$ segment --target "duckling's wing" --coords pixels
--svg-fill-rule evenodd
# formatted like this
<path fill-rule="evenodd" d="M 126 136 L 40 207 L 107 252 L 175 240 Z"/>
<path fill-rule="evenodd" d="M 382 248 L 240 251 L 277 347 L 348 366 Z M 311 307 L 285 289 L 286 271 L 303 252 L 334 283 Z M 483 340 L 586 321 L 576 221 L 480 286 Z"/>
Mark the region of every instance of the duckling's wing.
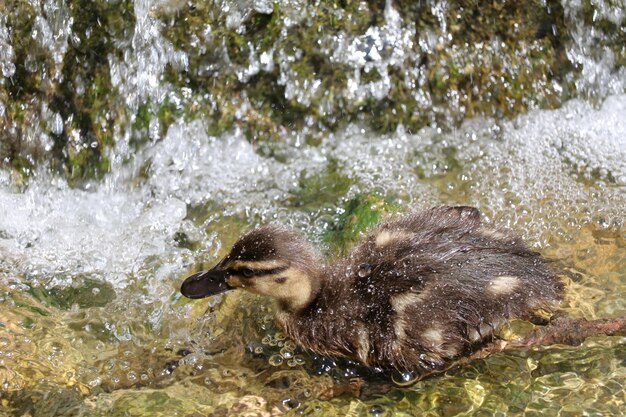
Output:
<path fill-rule="evenodd" d="M 400 220 L 390 222 L 382 226 L 392 229 L 408 230 L 414 233 L 429 235 L 434 235 L 446 233 L 453 233 L 457 235 L 470 233 L 481 226 L 481 215 L 479 210 L 475 207 L 463 206 L 438 206 L 430 209 L 414 213 Z"/>

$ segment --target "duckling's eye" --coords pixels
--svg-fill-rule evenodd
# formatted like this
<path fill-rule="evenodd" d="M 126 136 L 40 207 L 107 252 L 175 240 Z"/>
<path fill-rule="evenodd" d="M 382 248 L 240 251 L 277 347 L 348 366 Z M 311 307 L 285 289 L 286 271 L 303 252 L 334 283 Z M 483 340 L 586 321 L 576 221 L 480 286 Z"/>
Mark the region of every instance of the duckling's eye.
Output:
<path fill-rule="evenodd" d="M 252 269 L 248 268 L 242 268 L 240 271 L 241 275 L 242 275 L 247 278 L 251 277 L 254 275 L 254 271 Z"/>

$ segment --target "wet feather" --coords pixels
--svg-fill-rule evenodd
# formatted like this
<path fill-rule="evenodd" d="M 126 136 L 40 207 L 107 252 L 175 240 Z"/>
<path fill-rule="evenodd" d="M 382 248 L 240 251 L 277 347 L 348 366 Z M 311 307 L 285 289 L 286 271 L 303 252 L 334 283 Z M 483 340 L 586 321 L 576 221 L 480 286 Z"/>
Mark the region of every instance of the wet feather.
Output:
<path fill-rule="evenodd" d="M 284 227 L 273 225 L 256 229 L 242 237 L 227 256 L 206 276 L 223 277 L 227 285 L 274 297 L 278 302 L 277 322 L 284 332 L 298 344 L 319 354 L 348 357 L 367 365 L 403 371 L 426 372 L 472 352 L 492 336 L 495 329 L 512 318 L 531 319 L 538 309 L 551 311 L 561 298 L 563 287 L 546 259 L 530 250 L 514 232 L 487 224 L 481 220 L 479 211 L 475 208 L 441 206 L 384 222 L 372 230 L 346 257 L 324 266 L 318 253 L 296 233 Z M 240 276 L 243 266 L 255 272 L 250 277 Z"/>

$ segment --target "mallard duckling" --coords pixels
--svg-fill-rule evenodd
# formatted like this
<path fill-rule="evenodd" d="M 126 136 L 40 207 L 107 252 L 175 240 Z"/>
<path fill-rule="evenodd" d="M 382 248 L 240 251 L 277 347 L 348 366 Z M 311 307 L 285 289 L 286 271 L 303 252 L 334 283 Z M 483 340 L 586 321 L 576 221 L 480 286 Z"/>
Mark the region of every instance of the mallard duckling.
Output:
<path fill-rule="evenodd" d="M 422 373 L 443 367 L 448 363 L 477 349 L 501 325 L 511 318 L 530 319 L 538 309 L 550 310 L 562 297 L 562 284 L 548 266 L 548 261 L 530 249 L 511 231 L 485 224 L 476 208 L 441 206 L 382 223 L 372 231 L 344 258 L 326 266 L 316 251 L 296 233 L 284 227 L 272 225 L 252 230 L 237 241 L 228 255 L 212 269 L 194 274 L 185 280 L 181 288 L 182 295 L 191 298 L 200 298 L 237 288 L 272 297 L 277 301 L 277 324 L 290 338 L 303 347 L 322 355 L 347 357 L 368 366 Z"/>

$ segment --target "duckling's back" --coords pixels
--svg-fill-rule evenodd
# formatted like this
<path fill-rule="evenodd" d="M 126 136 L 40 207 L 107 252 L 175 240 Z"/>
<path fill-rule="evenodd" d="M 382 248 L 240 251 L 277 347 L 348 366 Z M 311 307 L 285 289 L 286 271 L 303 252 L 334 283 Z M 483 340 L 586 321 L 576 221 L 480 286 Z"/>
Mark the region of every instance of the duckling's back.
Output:
<path fill-rule="evenodd" d="M 299 323 L 288 330 L 300 343 L 321 353 L 351 356 L 365 364 L 414 371 L 424 371 L 442 366 L 448 361 L 471 352 L 492 334 L 493 330 L 512 318 L 529 319 L 539 309 L 549 310 L 561 299 L 562 285 L 543 257 L 532 251 L 512 232 L 484 224 L 476 208 L 441 206 L 381 224 L 343 260 L 334 265 L 317 300 L 298 319 Z"/>

